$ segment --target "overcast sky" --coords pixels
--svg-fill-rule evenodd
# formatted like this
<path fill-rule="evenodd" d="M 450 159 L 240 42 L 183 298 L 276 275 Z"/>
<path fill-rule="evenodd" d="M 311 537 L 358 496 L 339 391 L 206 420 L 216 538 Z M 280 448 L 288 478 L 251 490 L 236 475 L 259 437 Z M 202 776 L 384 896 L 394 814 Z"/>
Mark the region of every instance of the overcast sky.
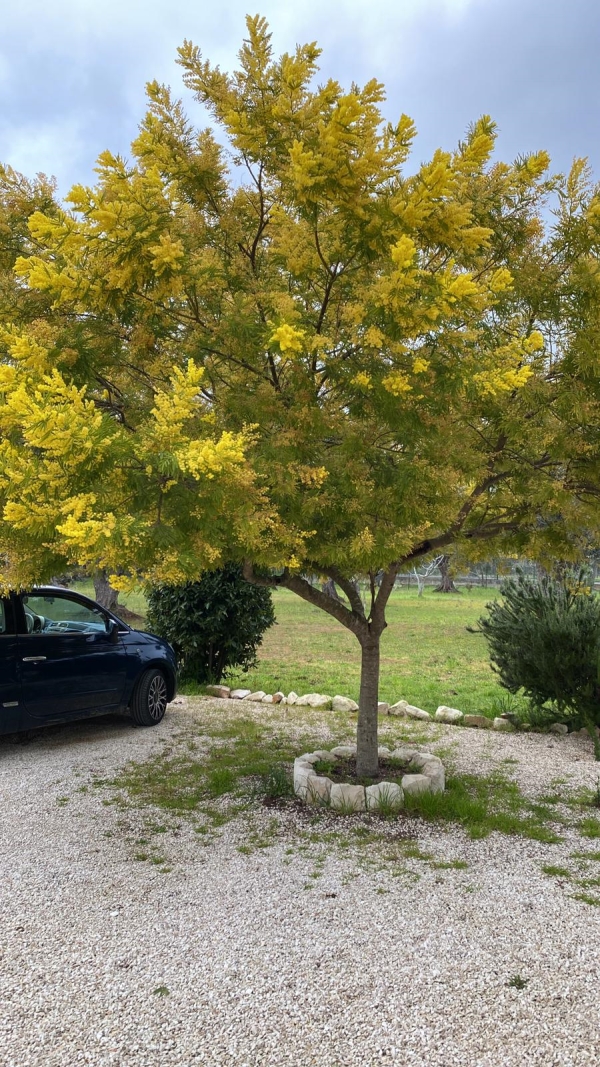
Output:
<path fill-rule="evenodd" d="M 600 0 L 279 0 L 263 0 L 259 10 L 270 21 L 276 53 L 292 50 L 296 43 L 317 40 L 323 49 L 320 66 L 323 78 L 333 76 L 346 86 L 377 76 L 387 87 L 386 116 L 395 120 L 403 110 L 415 119 L 419 132 L 417 159 L 427 158 L 435 147 L 453 148 L 471 120 L 489 112 L 500 127 L 499 154 L 507 158 L 546 147 L 557 170 L 565 170 L 576 155 L 587 155 L 600 180 L 599 112 L 600 108 Z M 179 94 L 182 74 L 174 61 L 177 46 L 187 37 L 200 46 L 205 56 L 230 71 L 244 35 L 247 0 L 17 0 L 5 0 L 0 22 L 0 159 L 31 175 L 40 170 L 57 177 L 62 195 L 76 181 L 92 181 L 94 160 L 105 147 L 126 155 L 144 111 L 144 83 L 152 78 L 167 82 Z M 190 99 L 189 112 L 202 124 L 206 124 L 200 108 Z"/>

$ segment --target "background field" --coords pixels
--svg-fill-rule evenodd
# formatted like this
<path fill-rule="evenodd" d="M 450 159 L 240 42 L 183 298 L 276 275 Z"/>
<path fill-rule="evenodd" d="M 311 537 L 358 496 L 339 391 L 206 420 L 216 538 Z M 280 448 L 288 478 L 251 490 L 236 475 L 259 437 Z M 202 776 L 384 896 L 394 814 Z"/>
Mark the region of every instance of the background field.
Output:
<path fill-rule="evenodd" d="M 442 702 L 466 711 L 493 714 L 503 710 L 507 696 L 491 670 L 483 636 L 467 632 L 467 626 L 475 626 L 487 603 L 497 594 L 497 590 L 474 587 L 459 594 L 439 594 L 428 588 L 420 598 L 414 589 L 395 590 L 388 607 L 388 627 L 382 638 L 380 699 L 392 703 L 402 698 L 432 712 Z M 274 596 L 277 623 L 266 633 L 258 658 L 258 667 L 246 674 L 240 671 L 228 676 L 226 683 L 255 690 L 337 693 L 359 699 L 360 650 L 356 639 L 338 623 L 287 590 L 276 590 Z M 124 605 L 141 616 L 145 616 L 146 606 L 142 592 L 121 597 Z M 93 597 L 93 583 L 81 582 L 75 588 Z M 183 686 L 185 692 L 200 692 L 199 687 Z M 143 627 L 144 623 L 132 621 L 133 626 Z"/>
<path fill-rule="evenodd" d="M 459 595 L 425 592 L 420 599 L 414 590 L 401 590 L 393 594 L 388 607 L 388 627 L 382 638 L 380 699 L 392 703 L 402 698 L 432 712 L 442 702 L 469 712 L 495 712 L 506 697 L 490 667 L 485 643 L 482 635 L 467 633 L 467 626 L 474 624 L 496 591 L 473 589 Z M 286 590 L 278 590 L 274 596 L 277 624 L 265 634 L 257 669 L 246 674 L 239 672 L 231 675 L 228 683 L 267 691 L 319 691 L 334 695 L 338 693 L 357 699 L 359 690 L 360 651 L 357 640 L 339 624 Z"/>

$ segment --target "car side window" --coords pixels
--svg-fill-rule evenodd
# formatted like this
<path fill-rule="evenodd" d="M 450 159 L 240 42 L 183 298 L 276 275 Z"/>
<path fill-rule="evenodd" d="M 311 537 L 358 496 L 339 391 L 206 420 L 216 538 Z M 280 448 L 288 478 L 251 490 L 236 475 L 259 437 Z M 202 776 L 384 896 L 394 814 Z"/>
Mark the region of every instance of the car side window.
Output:
<path fill-rule="evenodd" d="M 23 596 L 22 600 L 27 632 L 48 635 L 83 633 L 107 632 L 107 618 L 99 608 L 91 608 L 66 595 L 34 595 Z"/>

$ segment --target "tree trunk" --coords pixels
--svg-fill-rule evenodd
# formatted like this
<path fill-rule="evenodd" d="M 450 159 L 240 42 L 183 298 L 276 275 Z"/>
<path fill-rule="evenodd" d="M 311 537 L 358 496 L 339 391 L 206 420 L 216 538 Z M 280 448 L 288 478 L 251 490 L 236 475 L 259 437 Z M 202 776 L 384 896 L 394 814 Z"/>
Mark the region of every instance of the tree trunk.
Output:
<path fill-rule="evenodd" d="M 380 637 L 370 634 L 367 640 L 361 640 L 361 677 L 357 735 L 357 776 L 373 777 L 378 771 L 378 706 L 380 655 Z"/>
<path fill-rule="evenodd" d="M 445 593 L 460 593 L 460 590 L 455 586 L 452 573 L 450 567 L 450 556 L 446 554 L 441 556 L 438 565 L 441 576 L 441 583 L 436 587 L 435 591 Z"/>
<path fill-rule="evenodd" d="M 105 570 L 101 570 L 96 572 L 93 579 L 95 592 L 95 598 L 98 603 L 109 611 L 114 613 L 118 613 L 118 591 L 114 590 L 110 584 Z"/>

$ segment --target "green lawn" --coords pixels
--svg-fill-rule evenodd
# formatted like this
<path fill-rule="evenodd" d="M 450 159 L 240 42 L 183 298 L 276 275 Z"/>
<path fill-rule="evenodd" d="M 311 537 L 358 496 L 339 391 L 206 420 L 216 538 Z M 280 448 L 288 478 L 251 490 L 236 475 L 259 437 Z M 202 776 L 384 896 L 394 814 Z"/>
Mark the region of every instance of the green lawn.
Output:
<path fill-rule="evenodd" d="M 399 590 L 393 594 L 388 607 L 388 627 L 382 638 L 380 699 L 392 703 L 402 698 L 433 712 L 441 702 L 468 712 L 493 713 L 504 694 L 490 668 L 484 639 L 481 635 L 468 633 L 466 627 L 475 623 L 495 591 L 476 588 L 458 595 L 435 593 L 428 589 L 420 599 L 414 590 Z M 338 693 L 357 699 L 359 690 L 360 650 L 356 639 L 335 621 L 286 590 L 278 590 L 274 595 L 277 623 L 265 636 L 257 668 L 247 674 L 236 672 L 227 679 L 228 683 L 268 692 L 293 690 L 297 692 L 318 691 L 334 695 Z"/>
<path fill-rule="evenodd" d="M 481 635 L 468 633 L 466 627 L 475 625 L 487 602 L 497 594 L 494 589 L 473 588 L 460 594 L 438 594 L 429 589 L 419 598 L 415 589 L 395 590 L 387 607 L 388 627 L 382 638 L 380 699 L 392 703 L 403 698 L 431 712 L 442 702 L 467 712 L 497 713 L 500 701 L 507 698 L 490 667 L 485 643 Z M 311 691 L 346 695 L 358 700 L 360 664 L 360 650 L 356 639 L 334 620 L 285 589 L 273 592 L 277 623 L 266 633 L 258 658 L 258 668 L 247 673 L 234 672 L 227 679 L 228 684 L 269 692 L 294 690 L 299 693 Z M 121 601 L 132 611 L 145 617 L 146 605 L 142 592 L 121 596 Z M 93 597 L 92 581 L 78 583 L 73 587 Z"/>

